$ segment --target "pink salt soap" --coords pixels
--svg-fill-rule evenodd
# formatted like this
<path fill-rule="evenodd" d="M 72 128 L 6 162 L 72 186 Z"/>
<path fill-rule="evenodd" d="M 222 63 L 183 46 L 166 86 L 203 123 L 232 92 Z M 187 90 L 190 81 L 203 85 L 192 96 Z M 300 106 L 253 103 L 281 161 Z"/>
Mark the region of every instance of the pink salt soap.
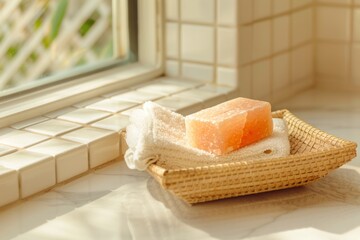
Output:
<path fill-rule="evenodd" d="M 219 155 L 225 154 L 260 140 L 271 135 L 273 130 L 271 110 L 271 105 L 267 102 L 243 98 L 238 98 L 225 102 L 210 108 L 205 109 L 185 117 L 186 130 L 186 134 L 188 142 L 191 146 Z"/>

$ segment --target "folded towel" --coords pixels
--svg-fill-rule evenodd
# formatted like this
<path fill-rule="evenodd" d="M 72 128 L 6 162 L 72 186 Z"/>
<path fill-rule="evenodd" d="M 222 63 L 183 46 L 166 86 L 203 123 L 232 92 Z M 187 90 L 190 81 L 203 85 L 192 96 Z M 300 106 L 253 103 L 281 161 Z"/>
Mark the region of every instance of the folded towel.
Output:
<path fill-rule="evenodd" d="M 242 148 L 225 155 L 219 156 L 193 147 L 187 144 L 185 130 L 185 121 L 183 116 L 152 102 L 145 102 L 142 109 L 133 110 L 130 116 L 130 124 L 127 128 L 126 141 L 129 147 L 125 155 L 125 160 L 129 168 L 133 169 L 144 170 L 151 164 L 157 162 L 157 164 L 168 169 L 194 167 L 239 161 L 258 160 L 281 157 L 286 156 L 290 154 L 290 146 L 288 138 L 288 132 L 286 124 L 282 119 L 273 118 L 274 126 L 273 134 L 269 137 L 258 142 Z"/>

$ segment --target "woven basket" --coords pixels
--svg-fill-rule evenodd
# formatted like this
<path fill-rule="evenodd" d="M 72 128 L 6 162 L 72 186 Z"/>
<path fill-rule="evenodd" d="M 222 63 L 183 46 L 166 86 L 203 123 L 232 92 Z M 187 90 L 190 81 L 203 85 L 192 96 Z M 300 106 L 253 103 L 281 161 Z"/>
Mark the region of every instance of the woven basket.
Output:
<path fill-rule="evenodd" d="M 282 110 L 273 113 L 273 117 L 283 118 L 287 122 L 289 130 L 289 137 L 291 148 L 291 156 L 258 161 L 256 159 L 249 161 L 241 161 L 230 163 L 205 166 L 192 168 L 166 169 L 158 165 L 153 164 L 148 167 L 148 171 L 163 187 L 190 204 L 232 197 L 252 194 L 300 186 L 307 184 L 325 176 L 332 170 L 338 168 L 356 156 L 356 143 L 337 138 L 319 130 L 300 120 L 287 110 Z"/>

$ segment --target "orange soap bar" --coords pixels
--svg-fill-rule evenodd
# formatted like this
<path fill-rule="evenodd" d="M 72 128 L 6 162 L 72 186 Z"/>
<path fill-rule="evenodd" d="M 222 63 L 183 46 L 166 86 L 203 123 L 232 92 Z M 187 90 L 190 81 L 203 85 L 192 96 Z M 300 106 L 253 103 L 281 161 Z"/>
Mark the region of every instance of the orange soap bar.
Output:
<path fill-rule="evenodd" d="M 185 117 L 186 129 L 186 134 L 188 142 L 191 146 L 220 155 L 225 154 L 260 140 L 271 135 L 273 130 L 271 110 L 271 105 L 267 102 L 243 98 L 238 98 L 225 102 L 210 108 L 205 109 Z"/>

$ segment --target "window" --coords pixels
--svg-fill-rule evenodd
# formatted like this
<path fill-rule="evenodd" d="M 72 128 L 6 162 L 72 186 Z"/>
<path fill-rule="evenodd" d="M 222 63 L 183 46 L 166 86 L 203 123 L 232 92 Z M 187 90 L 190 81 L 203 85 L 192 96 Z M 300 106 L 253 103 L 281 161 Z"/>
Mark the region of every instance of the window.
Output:
<path fill-rule="evenodd" d="M 8 126 L 13 123 L 53 111 L 102 94 L 153 79 L 164 73 L 163 27 L 162 0 L 114 0 L 110 2 L 106 0 L 17 0 L 5 0 L 0 2 L 2 9 L 6 3 L 8 10 L 21 3 L 25 4 L 23 12 L 27 9 L 38 3 L 46 9 L 46 2 L 50 3 L 55 2 L 45 17 L 48 16 L 50 30 L 52 21 L 56 22 L 56 26 L 60 24 L 72 28 L 76 28 L 76 41 L 81 40 L 81 35 L 96 34 L 89 31 L 94 31 L 94 20 L 100 18 L 98 13 L 85 17 L 79 27 L 72 22 L 65 24 L 72 16 L 68 11 L 69 17 L 65 14 L 62 5 L 66 5 L 67 12 L 73 2 L 82 2 L 74 11 L 75 16 L 81 13 L 81 8 L 91 8 L 91 2 L 105 4 L 106 1 L 111 8 L 111 29 L 109 26 L 107 32 L 111 32 L 112 37 L 101 36 L 112 42 L 112 53 L 106 58 L 92 62 L 76 61 L 73 67 L 53 72 L 47 76 L 50 71 L 46 71 L 36 79 L 0 92 L 0 127 Z M 51 47 L 61 36 L 63 29 L 56 27 L 50 41 L 44 36 L 39 43 L 44 50 Z M 35 29 L 34 24 L 38 26 L 35 32 L 39 31 L 43 23 L 34 23 L 42 18 L 40 12 L 34 19 L 31 26 Z M 22 44 L 18 49 L 13 49 L 11 55 L 17 56 L 26 45 Z M 25 18 L 26 14 L 17 15 L 19 21 L 30 22 Z M 0 13 L 0 22 L 4 21 L 6 15 Z M 30 68 L 25 70 L 33 74 L 35 68 Z M 40 57 L 32 55 L 30 50 L 28 57 Z M 100 46 L 106 46 L 105 41 L 101 42 Z M 11 64 L 6 64 L 3 68 L 9 68 Z M 0 28 L 6 28 L 7 26 L 0 24 Z M 13 74 L 21 74 L 20 69 Z M 65 51 L 58 51 L 60 55 Z"/>
<path fill-rule="evenodd" d="M 6 0 L 0 3 L 0 91 L 1 95 L 13 92 L 59 81 L 73 80 L 80 74 L 90 74 L 106 68 L 117 66 L 122 64 L 137 61 L 137 24 L 136 20 L 137 8 L 137 2 L 129 0 L 125 5 L 124 1 L 112 0 L 22 0 L 18 1 Z M 126 8 L 126 14 L 122 8 Z"/>

